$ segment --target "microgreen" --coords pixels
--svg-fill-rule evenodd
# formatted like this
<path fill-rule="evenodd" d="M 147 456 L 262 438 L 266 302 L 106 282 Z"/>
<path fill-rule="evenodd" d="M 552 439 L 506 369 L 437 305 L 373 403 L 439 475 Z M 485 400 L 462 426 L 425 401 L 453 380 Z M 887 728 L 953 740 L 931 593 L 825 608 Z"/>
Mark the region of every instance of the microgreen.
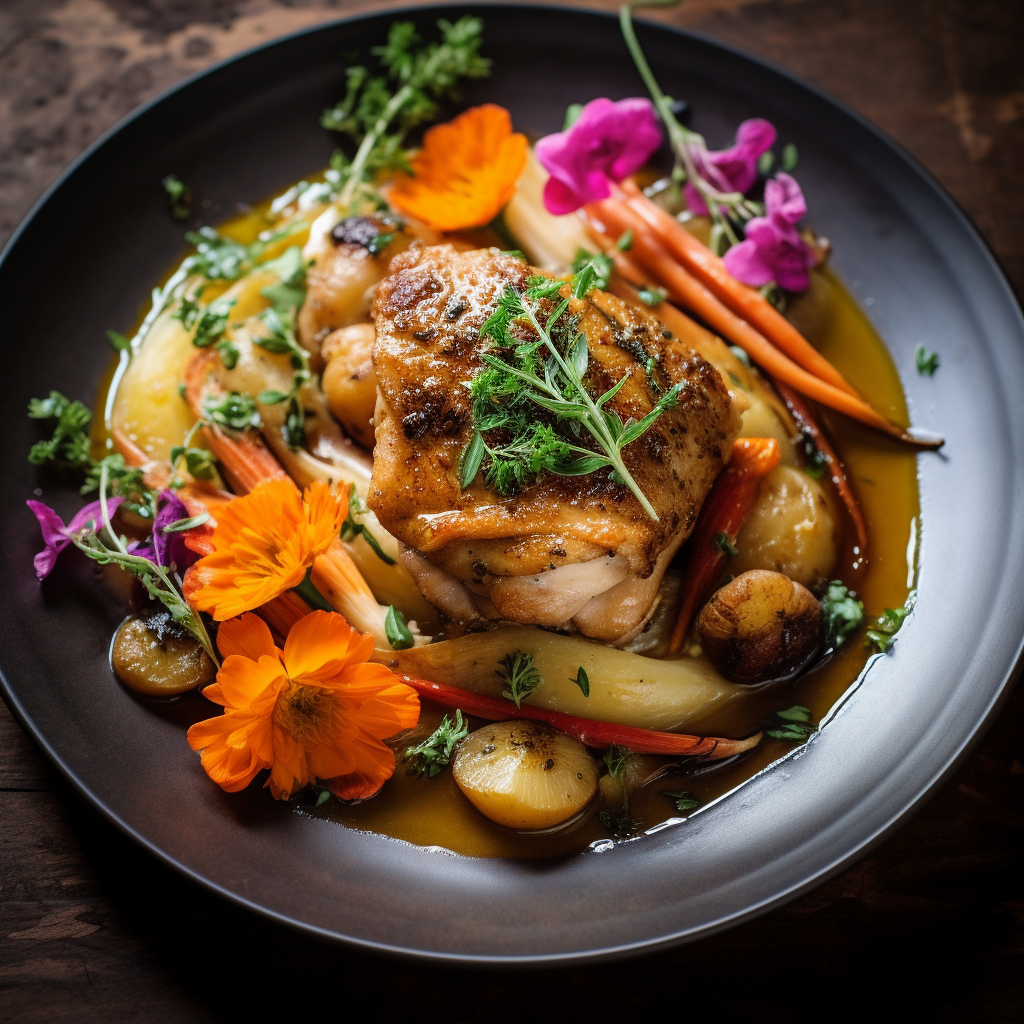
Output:
<path fill-rule="evenodd" d="M 918 345 L 915 351 L 915 364 L 919 375 L 932 377 L 940 364 L 940 359 L 938 353 L 934 352 L 929 352 L 924 345 Z"/>
<path fill-rule="evenodd" d="M 182 459 L 189 474 L 196 480 L 207 481 L 213 480 L 216 475 L 216 470 L 214 458 L 211 452 L 206 449 L 191 447 L 191 441 L 202 425 L 198 420 L 185 437 L 182 444 L 172 447 L 170 454 L 170 461 L 176 471 Z M 172 486 L 176 485 L 172 480 Z"/>
<path fill-rule="evenodd" d="M 106 335 L 113 349 L 118 352 L 130 350 L 131 346 L 131 340 L 121 333 L 111 330 L 107 330 Z"/>
<path fill-rule="evenodd" d="M 191 216 L 193 199 L 191 189 L 174 175 L 168 175 L 163 178 L 161 183 L 167 197 L 171 214 L 174 219 L 181 221 L 186 220 Z"/>
<path fill-rule="evenodd" d="M 695 809 L 701 805 L 701 801 L 690 791 L 661 791 L 662 795 L 671 800 L 679 813 L 686 813 Z"/>
<path fill-rule="evenodd" d="M 730 539 L 728 534 L 724 532 L 720 532 L 715 535 L 713 542 L 716 548 L 731 558 L 739 555 L 739 550 L 736 546 Z"/>
<path fill-rule="evenodd" d="M 464 720 L 461 710 L 456 709 L 454 722 L 446 714 L 437 730 L 419 744 L 407 747 L 402 757 L 403 762 L 409 762 L 408 775 L 435 777 L 450 761 L 458 744 L 468 735 L 468 724 Z"/>
<path fill-rule="evenodd" d="M 810 722 L 810 709 L 798 705 L 775 713 L 772 719 L 766 722 L 765 735 L 775 739 L 797 742 L 804 742 L 817 730 L 817 726 Z"/>
<path fill-rule="evenodd" d="M 305 299 L 306 291 L 306 262 L 303 258 L 301 248 L 297 246 L 291 246 L 281 256 L 260 264 L 260 270 L 274 272 L 279 276 L 280 280 L 277 284 L 266 286 L 260 290 L 260 295 L 271 301 L 273 307 L 279 314 L 284 314 L 301 306 Z"/>
<path fill-rule="evenodd" d="M 349 512 L 341 527 L 340 536 L 343 541 L 351 541 L 361 536 L 374 553 L 387 565 L 392 565 L 396 564 L 395 560 L 385 553 L 370 529 L 364 524 L 358 522 L 357 517 L 367 514 L 368 508 L 356 493 L 354 488 L 350 488 L 349 497 Z"/>
<path fill-rule="evenodd" d="M 237 392 L 232 392 L 224 396 L 211 396 L 206 399 L 203 408 L 205 417 L 212 423 L 238 431 L 262 428 L 263 422 L 252 396 Z"/>
<path fill-rule="evenodd" d="M 533 665 L 533 655 L 518 650 L 504 656 L 500 662 L 496 674 L 506 684 L 501 694 L 504 698 L 514 701 L 518 709 L 524 698 L 540 685 L 542 679 L 538 669 Z"/>
<path fill-rule="evenodd" d="M 485 368 L 469 382 L 474 434 L 463 456 L 461 479 L 465 487 L 473 478 L 487 456 L 486 482 L 504 496 L 516 493 L 543 472 L 569 476 L 590 474 L 605 468 L 630 489 L 651 518 L 657 520 L 657 514 L 626 467 L 622 453 L 626 446 L 641 437 L 665 411 L 676 406 L 682 386 L 677 384 L 660 396 L 649 414 L 628 424 L 605 406 L 627 381 L 627 374 L 596 400 L 583 385 L 590 358 L 586 336 L 578 331 L 578 319 L 567 314 L 572 299 L 558 297 L 566 283 L 540 276 L 529 279 L 523 294 L 509 284 L 479 334 L 490 346 L 479 356 Z M 573 297 L 582 298 L 601 282 L 607 257 L 590 257 L 574 274 L 568 285 Z M 597 450 L 583 446 L 581 435 L 584 430 L 596 444 Z M 491 431 L 501 432 L 493 443 L 487 443 Z M 533 335 L 532 340 L 520 340 L 524 330 Z"/>
<path fill-rule="evenodd" d="M 439 99 L 452 96 L 459 79 L 487 77 L 491 62 L 479 55 L 482 27 L 481 19 L 465 16 L 453 23 L 441 18 L 437 23 L 442 40 L 424 44 L 412 22 L 393 22 L 384 45 L 370 50 L 377 59 L 382 73 L 374 75 L 364 64 L 346 68 L 346 93 L 341 101 L 323 114 L 321 123 L 325 128 L 347 134 L 360 145 L 350 163 L 340 153 L 332 163 L 341 187 L 339 202 L 343 208 L 350 205 L 362 186 L 381 170 L 410 168 L 403 147 L 405 136 L 414 127 L 435 116 Z"/>
<path fill-rule="evenodd" d="M 567 677 L 578 686 L 585 698 L 589 698 L 590 688 L 590 683 L 588 674 L 582 666 L 579 666 L 577 673 L 575 677 Z"/>
<path fill-rule="evenodd" d="M 828 584 L 827 589 L 820 602 L 822 610 L 827 646 L 838 647 L 843 644 L 848 636 L 859 628 L 864 616 L 863 602 L 840 581 L 833 581 Z"/>
<path fill-rule="evenodd" d="M 656 307 L 666 300 L 667 292 L 665 289 L 657 287 L 646 287 L 639 289 L 637 294 L 642 302 L 651 307 Z"/>
<path fill-rule="evenodd" d="M 144 485 L 142 470 L 126 465 L 121 454 L 110 454 L 99 460 L 92 457 L 90 431 L 92 413 L 81 401 L 71 401 L 59 392 L 52 390 L 47 398 L 29 400 L 28 416 L 33 419 L 53 421 L 53 432 L 50 438 L 34 443 L 27 458 L 34 465 L 51 465 L 85 474 L 81 494 L 88 494 L 98 489 L 101 473 L 105 471 L 110 493 L 123 498 L 128 509 L 145 517 L 151 516 L 155 493 Z"/>
<path fill-rule="evenodd" d="M 895 641 L 895 635 L 902 626 L 913 607 L 916 596 L 912 591 L 904 607 L 887 609 L 877 619 L 873 627 L 867 630 L 865 636 L 865 645 L 872 647 L 879 653 L 888 653 Z"/>
<path fill-rule="evenodd" d="M 392 605 L 388 609 L 385 618 L 385 633 L 389 643 L 394 650 L 401 650 L 411 648 L 414 644 L 414 637 L 406 622 L 404 615 Z"/>

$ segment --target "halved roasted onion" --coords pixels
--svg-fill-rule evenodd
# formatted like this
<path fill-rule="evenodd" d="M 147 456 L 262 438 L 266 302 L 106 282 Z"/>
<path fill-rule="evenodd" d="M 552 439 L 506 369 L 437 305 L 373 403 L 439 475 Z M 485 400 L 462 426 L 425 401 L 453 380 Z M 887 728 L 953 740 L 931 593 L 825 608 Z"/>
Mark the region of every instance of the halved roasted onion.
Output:
<path fill-rule="evenodd" d="M 596 792 L 598 777 L 597 765 L 582 743 L 545 723 L 527 720 L 513 720 L 489 724 L 469 735 L 460 746 L 452 766 L 455 780 L 463 792 L 482 814 L 501 825 L 522 830 L 547 829 L 572 818 L 588 804 Z"/>

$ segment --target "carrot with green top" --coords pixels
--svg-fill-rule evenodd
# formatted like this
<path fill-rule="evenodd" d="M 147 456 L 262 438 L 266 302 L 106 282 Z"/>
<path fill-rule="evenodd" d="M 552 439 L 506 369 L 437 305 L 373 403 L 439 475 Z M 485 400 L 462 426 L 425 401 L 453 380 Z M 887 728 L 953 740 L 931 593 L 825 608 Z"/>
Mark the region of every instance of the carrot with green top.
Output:
<path fill-rule="evenodd" d="M 676 261 L 660 244 L 642 219 L 627 205 L 606 200 L 588 205 L 588 215 L 595 220 L 594 228 L 606 234 L 616 234 L 631 228 L 634 242 L 629 255 L 666 289 L 672 301 L 692 311 L 729 342 L 740 347 L 764 370 L 802 394 L 907 444 L 924 449 L 941 448 L 942 439 L 919 439 L 876 411 L 862 399 L 818 378 L 794 362 L 745 321 L 730 310 L 707 288 Z"/>
<path fill-rule="evenodd" d="M 607 748 L 613 745 L 624 747 L 635 753 L 702 757 L 707 760 L 718 760 L 733 756 L 753 747 L 761 740 L 760 732 L 742 741 L 716 737 L 703 737 L 645 729 L 586 719 L 526 704 L 517 707 L 514 702 L 411 676 L 399 675 L 399 680 L 413 688 L 422 696 L 444 707 L 461 710 L 465 714 L 492 721 L 527 719 L 544 721 L 591 747 Z"/>
<path fill-rule="evenodd" d="M 737 535 L 754 503 L 761 480 L 778 465 L 782 452 L 777 441 L 771 438 L 740 438 L 735 442 L 729 463 L 716 480 L 702 507 L 696 526 L 687 546 L 688 553 L 681 584 L 682 601 L 669 646 L 669 656 L 679 654 L 696 611 L 710 594 L 726 565 L 729 549 L 734 547 Z"/>
<path fill-rule="evenodd" d="M 756 290 L 744 284 L 731 275 L 722 260 L 666 211 L 648 199 L 634 182 L 628 179 L 621 183 L 626 203 L 651 228 L 658 240 L 684 267 L 707 287 L 717 298 L 810 373 L 851 395 L 856 395 L 856 391 L 833 365 L 826 359 Z"/>

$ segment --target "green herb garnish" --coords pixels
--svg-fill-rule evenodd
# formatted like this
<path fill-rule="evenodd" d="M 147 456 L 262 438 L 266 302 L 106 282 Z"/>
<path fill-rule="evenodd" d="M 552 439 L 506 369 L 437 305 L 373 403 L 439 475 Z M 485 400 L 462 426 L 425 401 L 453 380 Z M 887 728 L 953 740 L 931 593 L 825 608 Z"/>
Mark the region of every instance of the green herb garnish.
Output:
<path fill-rule="evenodd" d="M 211 517 L 209 513 L 205 512 L 198 515 L 177 520 L 162 527 L 162 529 L 165 534 L 188 531 L 209 521 Z"/>
<path fill-rule="evenodd" d="M 617 782 L 621 783 L 629 759 L 632 755 L 630 750 L 623 746 L 613 744 L 603 753 L 603 760 L 608 770 L 609 775 Z"/>
<path fill-rule="evenodd" d="M 848 636 L 860 627 L 864 616 L 864 605 L 841 581 L 833 581 L 828 584 L 827 589 L 820 602 L 825 625 L 826 645 L 838 648 L 843 644 Z"/>
<path fill-rule="evenodd" d="M 643 828 L 643 820 L 630 818 L 627 814 L 613 815 L 607 811 L 601 811 L 598 817 L 604 828 L 614 837 L 620 839 L 627 839 L 639 835 Z"/>
<path fill-rule="evenodd" d="M 671 800 L 674 804 L 677 811 L 681 813 L 685 813 L 701 806 L 701 802 L 691 791 L 661 791 L 662 795 Z"/>
<path fill-rule="evenodd" d="M 28 458 L 33 465 L 50 465 L 86 474 L 80 491 L 84 495 L 97 490 L 105 472 L 109 493 L 123 498 L 126 508 L 144 517 L 152 517 L 156 493 L 145 486 L 142 469 L 127 466 L 121 454 L 110 454 L 99 460 L 92 457 L 90 431 L 92 413 L 81 401 L 71 401 L 59 392 L 51 391 L 47 398 L 29 400 L 28 416 L 33 419 L 54 421 L 52 437 L 35 443 L 30 450 Z"/>
<path fill-rule="evenodd" d="M 590 688 L 590 684 L 589 677 L 583 666 L 579 666 L 576 677 L 569 677 L 570 681 L 575 682 L 585 698 L 589 698 Z"/>
<path fill-rule="evenodd" d="M 518 650 L 511 654 L 507 654 L 501 661 L 496 674 L 506 684 L 501 696 L 516 703 L 517 708 L 521 706 L 521 701 L 540 685 L 542 679 L 538 670 L 533 663 L 533 655 Z"/>
<path fill-rule="evenodd" d="M 371 530 L 364 524 L 358 523 L 356 517 L 364 515 L 369 511 L 365 503 L 359 498 L 354 488 L 350 488 L 349 497 L 349 512 L 341 528 L 340 536 L 343 541 L 351 541 L 361 536 L 374 553 L 387 565 L 393 565 L 397 562 L 384 552 Z"/>
<path fill-rule="evenodd" d="M 437 730 L 419 744 L 407 747 L 401 760 L 410 764 L 406 774 L 432 778 L 448 765 L 458 744 L 468 735 L 468 724 L 464 721 L 461 710 L 456 709 L 454 722 L 446 714 Z"/>
<path fill-rule="evenodd" d="M 730 539 L 727 533 L 720 532 L 715 535 L 713 542 L 715 547 L 730 557 L 735 557 L 739 554 L 739 550 Z"/>
<path fill-rule="evenodd" d="M 794 706 L 788 709 L 777 712 L 774 717 L 774 725 L 769 721 L 769 727 L 765 729 L 765 735 L 775 739 L 798 742 L 804 742 L 817 730 L 817 726 L 810 722 L 810 712 L 808 708 L 800 706 Z"/>
<path fill-rule="evenodd" d="M 651 307 L 656 307 L 666 300 L 667 292 L 664 288 L 652 287 L 643 287 L 638 292 L 638 296 L 642 302 Z"/>
<path fill-rule="evenodd" d="M 876 621 L 873 627 L 867 630 L 865 636 L 865 645 L 872 647 L 879 653 L 888 653 L 895 641 L 895 635 L 902 626 L 913 607 L 914 596 L 913 592 L 908 599 L 907 605 L 893 609 L 886 609 Z"/>
<path fill-rule="evenodd" d="M 170 211 L 174 219 L 180 221 L 187 220 L 192 214 L 192 193 L 190 188 L 174 175 L 167 175 L 161 182 L 169 202 Z"/>
<path fill-rule="evenodd" d="M 262 429 L 263 422 L 252 396 L 237 392 L 232 392 L 225 396 L 209 396 L 203 406 L 205 417 L 211 422 L 233 430 L 242 431 L 249 429 Z"/>
<path fill-rule="evenodd" d="M 390 28 L 385 45 L 371 49 L 383 73 L 374 76 L 366 66 L 351 66 L 346 69 L 346 95 L 335 107 L 324 112 L 320 122 L 325 128 L 347 134 L 360 144 L 351 162 L 338 154 L 331 167 L 338 173 L 339 205 L 348 207 L 361 187 L 381 170 L 409 169 L 402 142 L 411 129 L 435 116 L 439 99 L 452 96 L 459 79 L 487 77 L 491 62 L 480 55 L 482 20 L 466 16 L 453 23 L 441 18 L 437 23 L 442 41 L 424 45 L 412 22 L 395 22 Z"/>
<path fill-rule="evenodd" d="M 919 375 L 929 377 L 933 376 L 939 366 L 940 362 L 938 353 L 928 351 L 923 344 L 916 347 L 915 354 L 915 363 Z"/>
<path fill-rule="evenodd" d="M 415 642 L 414 637 L 406 622 L 404 615 L 392 605 L 388 609 L 385 618 L 385 632 L 389 643 L 394 650 L 401 650 L 411 648 Z"/>
<path fill-rule="evenodd" d="M 485 481 L 504 496 L 516 493 L 540 474 L 586 475 L 607 467 L 616 481 L 626 485 L 653 519 L 658 515 L 626 467 L 621 451 L 642 436 L 664 412 L 676 406 L 682 385 L 675 385 L 660 397 L 649 414 L 627 425 L 606 406 L 627 380 L 628 374 L 595 401 L 582 383 L 590 361 L 586 336 L 578 331 L 578 319 L 567 315 L 570 297 L 554 302 L 565 283 L 543 277 L 531 278 L 523 295 L 508 285 L 479 334 L 491 344 L 480 356 L 485 368 L 470 381 L 474 435 L 463 456 L 462 481 L 472 481 L 486 454 L 489 458 Z M 598 258 L 591 258 L 569 281 L 572 296 L 581 298 L 599 284 L 603 266 Z M 584 430 L 595 441 L 597 451 L 580 444 Z M 493 445 L 487 443 L 488 433 L 501 432 Z M 534 335 L 533 340 L 520 340 L 523 329 Z M 547 412 L 550 422 L 538 418 L 537 409 Z"/>

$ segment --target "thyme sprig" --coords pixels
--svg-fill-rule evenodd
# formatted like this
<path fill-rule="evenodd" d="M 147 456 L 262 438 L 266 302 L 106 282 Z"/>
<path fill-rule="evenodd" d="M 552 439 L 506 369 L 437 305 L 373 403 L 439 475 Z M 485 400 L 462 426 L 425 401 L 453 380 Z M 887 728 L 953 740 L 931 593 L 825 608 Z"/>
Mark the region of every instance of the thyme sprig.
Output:
<path fill-rule="evenodd" d="M 434 777 L 450 762 L 456 748 L 469 733 L 468 724 L 464 719 L 461 710 L 456 709 L 454 721 L 445 715 L 438 729 L 427 738 L 416 745 L 407 747 L 402 757 L 403 762 L 409 763 L 407 775 Z"/>
<path fill-rule="evenodd" d="M 442 40 L 425 44 L 411 21 L 392 23 L 385 45 L 371 49 L 383 73 L 375 76 L 364 64 L 346 68 L 346 94 L 338 104 L 324 113 L 320 123 L 326 128 L 350 135 L 359 145 L 350 163 L 339 154 L 331 164 L 340 176 L 339 206 L 350 206 L 361 186 L 381 170 L 410 168 L 402 145 L 408 131 L 434 116 L 439 100 L 452 96 L 459 79 L 487 77 L 491 62 L 479 54 L 483 24 L 480 18 L 465 16 L 453 23 L 441 18 L 437 23 Z"/>
<path fill-rule="evenodd" d="M 487 483 L 504 495 L 513 494 L 542 472 L 568 476 L 585 475 L 609 467 L 613 479 L 629 487 L 649 516 L 657 521 L 659 517 L 625 465 L 623 449 L 643 435 L 663 413 L 677 405 L 683 384 L 676 384 L 660 396 L 649 414 L 627 424 L 606 406 L 625 384 L 628 374 L 595 400 L 583 385 L 589 362 L 587 336 L 578 330 L 578 318 L 567 315 L 573 299 L 582 299 L 602 281 L 605 265 L 602 259 L 589 260 L 573 275 L 565 297 L 566 282 L 541 276 L 530 278 L 523 294 L 509 284 L 479 334 L 490 344 L 480 357 L 486 368 L 468 383 L 473 402 L 474 435 L 463 456 L 461 482 L 468 487 L 488 455 Z M 595 441 L 597 451 L 581 443 L 584 431 Z M 502 441 L 489 443 L 486 437 L 497 430 Z M 547 420 L 538 416 L 538 409 L 548 414 Z"/>

